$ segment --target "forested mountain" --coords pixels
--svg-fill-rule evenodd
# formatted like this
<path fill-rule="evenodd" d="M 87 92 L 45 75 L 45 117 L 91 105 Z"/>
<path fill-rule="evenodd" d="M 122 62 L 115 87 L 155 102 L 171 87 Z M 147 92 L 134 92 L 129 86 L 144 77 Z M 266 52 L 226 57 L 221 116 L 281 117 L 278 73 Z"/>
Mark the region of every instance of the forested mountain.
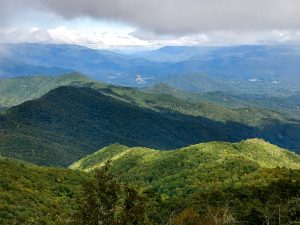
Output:
<path fill-rule="evenodd" d="M 17 105 L 29 100 L 35 99 L 40 97 L 48 92 L 53 89 L 61 86 L 76 85 L 84 85 L 92 81 L 91 79 L 83 75 L 76 73 L 71 73 L 58 76 L 47 76 L 43 75 L 37 76 L 30 76 L 26 77 L 10 78 L 0 79 L 0 106 L 8 108 L 9 107 Z"/>
<path fill-rule="evenodd" d="M 49 75 L 58 74 L 51 72 L 50 68 L 55 67 L 62 68 L 66 71 L 77 71 L 88 75 L 93 78 L 106 82 L 121 85 L 129 85 L 133 86 L 138 85 L 135 81 L 136 75 L 142 73 L 144 78 L 148 79 L 154 76 L 160 76 L 164 66 L 170 64 L 168 63 L 152 62 L 142 58 L 131 57 L 110 51 L 102 50 L 97 50 L 78 45 L 41 44 L 0 44 L 0 59 L 6 59 L 7 63 L 2 66 L 0 65 L 0 77 L 24 76 L 32 71 L 32 75 L 44 74 Z M 23 70 L 19 69 L 13 64 L 24 65 Z M 48 71 L 43 68 L 49 68 Z"/>
<path fill-rule="evenodd" d="M 268 221 L 273 224 L 279 225 L 278 218 L 283 223 L 299 223 L 299 208 L 300 188 L 299 155 L 284 150 L 259 139 L 253 139 L 235 143 L 214 142 L 195 145 L 172 151 L 162 151 L 138 147 L 132 148 L 119 145 L 111 145 L 74 163 L 71 170 L 38 166 L 24 162 L 0 157 L 0 224 L 85 224 L 94 220 L 93 212 L 104 212 L 107 202 L 115 207 L 114 215 L 119 217 L 122 210 L 128 221 L 135 221 L 143 213 L 147 214 L 148 221 L 158 225 L 175 224 L 176 219 L 186 210 L 197 215 L 197 221 L 207 221 L 227 222 L 229 218 L 230 224 L 262 224 Z M 80 220 L 81 211 L 88 214 L 83 215 L 84 222 Z M 110 160 L 110 167 L 106 168 L 107 160 Z M 140 188 L 135 193 L 133 186 Z M 91 171 L 85 173 L 79 170 Z"/>
<path fill-rule="evenodd" d="M 62 68 L 58 66 L 51 66 L 33 65 L 20 61 L 15 58 L 8 58 L 5 56 L 1 56 L 1 53 L 0 55 L 0 78 L 7 78 L 23 76 L 29 76 L 42 74 L 51 75 L 57 75 L 65 73 L 71 72 L 74 70 Z M 1 51 L 1 47 L 0 45 L 0 49 Z"/>
<path fill-rule="evenodd" d="M 277 112 L 258 108 L 251 108 L 231 109 L 204 102 L 193 103 L 176 98 L 171 95 L 146 93 L 135 89 L 101 84 L 77 74 L 72 74 L 59 77 L 39 77 L 2 80 L 2 85 L 5 90 L 1 100 L 5 106 L 14 105 L 39 96 L 50 90 L 50 92 L 38 99 L 26 102 L 9 109 L 0 116 L 1 122 L 1 140 L 0 147 L 2 155 L 16 158 L 44 165 L 52 165 L 67 166 L 74 161 L 108 144 L 119 143 L 131 146 L 142 146 L 163 149 L 172 149 L 199 142 L 216 140 L 229 141 L 236 141 L 248 138 L 261 137 L 275 144 L 296 151 L 300 149 L 299 137 L 300 129 L 299 121 Z M 60 85 L 72 85 L 62 87 Z"/>
<path fill-rule="evenodd" d="M 71 165 L 69 168 L 89 171 L 102 167 L 106 161 L 110 161 L 116 173 L 126 171 L 126 177 L 123 179 L 129 179 L 133 175 L 135 180 L 138 176 L 143 179 L 148 176 L 154 179 L 164 179 L 169 178 L 178 171 L 194 170 L 184 176 L 202 176 L 198 174 L 208 175 L 209 174 L 199 172 L 203 170 L 209 170 L 208 167 L 223 166 L 235 161 L 245 162 L 245 167 L 248 163 L 260 167 L 269 168 L 284 167 L 294 169 L 300 169 L 300 156 L 297 154 L 271 144 L 261 139 L 250 139 L 236 143 L 218 142 L 210 142 L 193 145 L 176 150 L 164 151 L 146 148 L 136 147 L 131 148 L 123 145 L 114 144 L 106 147 L 92 154 L 85 157 Z M 233 165 L 229 169 L 235 169 Z M 159 169 L 162 172 L 154 172 Z M 169 182 L 162 182 L 165 183 L 169 185 Z M 148 168 L 147 171 L 142 168 Z M 148 173 L 143 175 L 139 173 Z M 225 178 L 227 174 L 223 174 Z"/>
<path fill-rule="evenodd" d="M 294 0 L 243 1 L 239 0 L 77 0 L 0 0 L 0 225 L 300 225 L 300 1 Z"/>
<path fill-rule="evenodd" d="M 66 166 L 77 159 L 93 151 L 102 146 L 117 142 L 128 145 L 154 147 L 162 149 L 170 149 L 201 141 L 205 141 L 217 139 L 222 140 L 237 140 L 257 133 L 255 129 L 233 122 L 226 124 L 199 117 L 199 118 L 177 113 L 167 114 L 139 107 L 99 93 L 89 88 L 61 87 L 36 100 L 27 102 L 10 109 L 1 116 L 1 154 L 45 165 L 57 165 Z M 241 128 L 244 132 L 235 137 L 234 132 L 237 127 Z"/>
<path fill-rule="evenodd" d="M 279 224 L 278 219 L 285 221 L 299 221 L 299 179 L 300 160 L 299 155 L 294 154 L 258 139 L 252 139 L 236 143 L 213 142 L 195 145 L 172 151 L 161 151 L 144 148 L 129 148 L 125 146 L 115 145 L 109 146 L 73 164 L 70 168 L 88 171 L 103 167 L 108 159 L 111 163 L 111 174 L 119 176 L 124 182 L 134 184 L 144 189 L 146 193 L 155 193 L 162 202 L 161 208 L 155 210 L 154 217 L 164 221 L 167 225 L 168 219 L 164 216 L 187 208 L 193 208 L 201 215 L 205 215 L 209 218 L 215 218 L 211 221 L 222 221 L 226 224 L 262 224 L 269 220 L 271 224 Z M 195 222 L 191 224 L 199 224 Z"/>

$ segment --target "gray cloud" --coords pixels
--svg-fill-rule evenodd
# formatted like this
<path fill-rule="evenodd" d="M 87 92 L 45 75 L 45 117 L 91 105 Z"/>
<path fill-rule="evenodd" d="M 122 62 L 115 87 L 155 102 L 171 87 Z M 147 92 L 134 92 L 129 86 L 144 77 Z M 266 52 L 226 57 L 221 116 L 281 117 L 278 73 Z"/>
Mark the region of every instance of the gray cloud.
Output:
<path fill-rule="evenodd" d="M 215 30 L 250 30 L 293 29 L 300 29 L 300 0 L 25 0 L 0 0 L 0 20 L 4 21 L 11 15 L 13 10 L 16 14 L 22 13 L 29 6 L 38 10 L 44 10 L 59 15 L 66 19 L 72 19 L 83 16 L 86 16 L 98 19 L 105 19 L 126 22 L 134 25 L 142 29 L 149 30 L 161 34 L 179 34 L 194 33 Z"/>

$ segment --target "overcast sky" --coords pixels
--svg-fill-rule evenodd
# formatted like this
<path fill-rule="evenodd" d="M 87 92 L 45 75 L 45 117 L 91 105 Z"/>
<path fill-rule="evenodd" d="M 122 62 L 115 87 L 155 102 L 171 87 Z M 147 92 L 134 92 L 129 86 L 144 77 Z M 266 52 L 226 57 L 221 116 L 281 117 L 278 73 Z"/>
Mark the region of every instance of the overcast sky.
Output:
<path fill-rule="evenodd" d="M 0 0 L 0 42 L 31 42 L 54 43 L 72 43 L 86 45 L 100 48 L 114 46 L 144 46 L 149 47 L 167 45 L 216 45 L 292 43 L 300 43 L 300 0 L 8 0 Z"/>

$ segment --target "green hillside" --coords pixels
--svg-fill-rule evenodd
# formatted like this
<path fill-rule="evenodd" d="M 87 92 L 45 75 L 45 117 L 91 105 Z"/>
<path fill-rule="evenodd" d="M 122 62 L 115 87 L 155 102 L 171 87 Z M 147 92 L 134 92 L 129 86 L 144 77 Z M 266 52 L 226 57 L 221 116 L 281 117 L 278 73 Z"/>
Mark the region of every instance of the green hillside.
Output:
<path fill-rule="evenodd" d="M 218 140 L 223 141 L 236 141 L 249 138 L 260 137 L 280 146 L 296 150 L 300 149 L 299 135 L 300 131 L 300 123 L 275 112 L 266 110 L 246 109 L 232 110 L 209 104 L 191 104 L 167 95 L 149 95 L 153 101 L 143 96 L 138 97 L 140 92 L 132 89 L 114 87 L 101 89 L 107 92 L 104 94 L 95 89 L 80 87 L 60 87 L 51 91 L 37 100 L 29 101 L 11 108 L 0 116 L 0 152 L 3 156 L 16 158 L 42 165 L 67 166 L 95 150 L 113 143 L 118 143 L 130 146 L 141 146 L 160 149 L 173 149 L 201 142 Z"/>
<path fill-rule="evenodd" d="M 38 76 L 24 77 L 12 78 L 0 79 L 0 107 L 9 107 L 17 105 L 29 100 L 35 99 L 40 97 L 45 94 L 51 90 L 61 86 L 86 84 L 92 80 L 82 75 L 75 73 L 67 74 L 59 76 Z"/>
<path fill-rule="evenodd" d="M 215 142 L 199 144 L 172 151 L 162 151 L 144 148 L 131 148 L 120 145 L 111 145 L 93 154 L 82 159 L 71 166 L 72 170 L 38 166 L 24 162 L 0 157 L 0 224 L 11 225 L 18 224 L 47 224 L 51 225 L 76 224 L 88 224 L 87 219 L 82 223 L 77 220 L 78 212 L 83 209 L 78 200 L 83 198 L 91 200 L 90 204 L 94 204 L 93 197 L 99 195 L 101 201 L 106 197 L 114 198 L 113 193 L 108 190 L 105 195 L 93 185 L 100 185 L 101 188 L 108 187 L 109 183 L 99 182 L 94 177 L 94 169 L 102 167 L 107 160 L 111 160 L 111 166 L 104 180 L 116 182 L 123 187 L 138 187 L 145 205 L 145 211 L 149 220 L 154 224 L 163 225 L 170 224 L 176 214 L 188 208 L 192 208 L 202 218 L 203 224 L 208 225 L 210 220 L 232 225 L 237 224 L 246 225 L 263 224 L 268 221 L 272 224 L 279 225 L 278 218 L 282 220 L 280 224 L 295 224 L 299 223 L 300 203 L 300 156 L 258 139 L 251 139 L 237 143 Z M 97 191 L 87 195 L 82 189 Z M 120 207 L 124 207 L 122 200 L 126 196 L 120 196 Z M 139 211 L 132 211 L 133 215 L 139 216 Z M 232 219 L 230 223 L 226 222 L 225 216 Z M 80 170 L 91 171 L 86 173 Z M 128 221 L 124 224 L 132 224 Z"/>
<path fill-rule="evenodd" d="M 0 224 L 10 225 L 29 224 L 67 224 L 66 222 L 70 217 L 75 209 L 75 196 L 80 189 L 82 181 L 86 179 L 87 175 L 86 174 L 75 171 L 54 168 L 40 167 L 34 165 L 19 161 L 4 158 L 0 158 Z"/>
<path fill-rule="evenodd" d="M 171 212 L 191 207 L 202 213 L 212 213 L 217 214 L 217 210 L 225 210 L 232 213 L 237 220 L 235 224 L 263 224 L 263 214 L 268 212 L 273 225 L 278 223 L 278 207 L 286 208 L 289 203 L 295 208 L 288 212 L 299 220 L 299 214 L 292 214 L 293 210 L 299 210 L 300 202 L 300 193 L 298 187 L 300 187 L 300 156 L 266 142 L 260 139 L 250 139 L 236 143 L 214 142 L 199 144 L 172 151 L 162 151 L 144 148 L 131 148 L 120 145 L 112 145 L 104 148 L 95 153 L 84 158 L 70 166 L 71 169 L 89 171 L 102 167 L 107 160 L 111 162 L 111 173 L 127 183 L 135 184 L 147 193 L 153 193 L 160 196 L 162 208 L 155 212 L 156 217 L 162 217 Z M 249 222 L 257 217 L 256 222 Z M 291 203 L 286 202 L 290 199 Z"/>
<path fill-rule="evenodd" d="M 256 135 L 256 130 L 237 123 L 226 124 L 199 117 L 193 117 L 181 114 L 166 114 L 139 107 L 107 96 L 88 88 L 60 87 L 50 92 L 38 100 L 29 101 L 10 109 L 4 114 L 0 116 L 1 131 L 0 142 L 0 150 L 2 155 L 44 165 L 66 166 L 101 147 L 114 143 L 120 143 L 132 146 L 138 146 L 153 147 L 161 149 L 171 149 L 202 141 L 217 140 L 231 140 L 242 139 L 247 136 Z M 245 132 L 235 134 L 239 128 Z"/>
<path fill-rule="evenodd" d="M 207 164 L 225 165 L 229 161 L 242 161 L 247 162 L 258 167 L 270 168 L 283 167 L 294 169 L 300 169 L 300 157 L 299 155 L 271 144 L 261 139 L 249 139 L 238 143 L 220 142 L 213 142 L 203 143 L 175 150 L 167 151 L 163 151 L 146 148 L 136 147 L 131 148 L 123 145 L 114 144 L 104 148 L 76 162 L 69 167 L 72 169 L 77 169 L 89 171 L 103 166 L 106 161 L 111 161 L 116 170 L 125 170 L 128 176 L 138 176 L 143 177 L 142 173 L 149 175 L 155 175 L 155 172 L 160 171 L 157 175 L 161 180 L 163 174 L 168 177 L 172 174 L 167 174 L 172 170 L 175 172 L 181 170 L 193 170 L 192 174 L 199 175 L 199 170 L 206 170 Z M 157 168 L 158 163 L 161 165 Z M 147 170 L 142 169 L 147 167 Z"/>
<path fill-rule="evenodd" d="M 60 76 L 38 76 L 7 79 L 0 79 L 0 106 L 5 108 L 17 105 L 29 100 L 38 98 L 52 90 L 58 87 L 65 86 L 87 87 L 95 90 L 107 96 L 124 101 L 133 105 L 166 113 L 178 112 L 184 114 L 195 116 L 200 116 L 219 121 L 234 121 L 248 125 L 259 126 L 266 117 L 271 117 L 272 119 L 285 120 L 290 118 L 274 111 L 255 108 L 255 105 L 242 105 L 248 109 L 244 110 L 235 110 L 222 107 L 220 102 L 215 101 L 216 104 L 208 103 L 207 98 L 199 99 L 199 95 L 183 92 L 176 89 L 168 88 L 164 85 L 154 86 L 157 88 L 151 89 L 153 93 L 146 93 L 133 88 L 109 85 L 94 81 L 80 74 L 74 73 Z M 193 97 L 198 100 L 194 103 L 185 100 Z M 248 112 L 249 107 L 252 109 Z"/>
<path fill-rule="evenodd" d="M 107 85 L 93 81 L 79 74 L 69 74 L 64 76 L 52 77 L 32 77 L 0 80 L 0 90 L 4 93 L 0 102 L 4 105 L 11 106 L 30 99 L 35 100 L 22 103 L 0 114 L 0 153 L 5 156 L 24 160 L 42 165 L 67 166 L 95 150 L 113 143 L 118 143 L 130 146 L 141 146 L 160 149 L 173 149 L 205 141 L 237 141 L 249 138 L 259 137 L 291 150 L 300 151 L 300 122 L 284 114 L 269 110 L 252 107 L 235 109 L 205 102 L 191 102 L 177 98 L 169 94 L 157 94 L 147 93 L 132 88 Z M 40 98 L 35 99 L 49 90 L 51 91 Z"/>
<path fill-rule="evenodd" d="M 228 92 L 222 92 L 220 91 L 216 92 L 196 93 L 192 93 L 188 92 L 175 88 L 163 83 L 160 83 L 153 86 L 145 88 L 142 90 L 148 93 L 163 94 L 168 95 L 172 95 L 180 99 L 195 103 L 211 103 L 229 108 L 263 108 L 278 111 L 299 119 L 300 117 L 300 109 L 299 94 L 296 94 L 289 96 L 274 97 L 266 95 L 255 95 L 235 94 Z"/>

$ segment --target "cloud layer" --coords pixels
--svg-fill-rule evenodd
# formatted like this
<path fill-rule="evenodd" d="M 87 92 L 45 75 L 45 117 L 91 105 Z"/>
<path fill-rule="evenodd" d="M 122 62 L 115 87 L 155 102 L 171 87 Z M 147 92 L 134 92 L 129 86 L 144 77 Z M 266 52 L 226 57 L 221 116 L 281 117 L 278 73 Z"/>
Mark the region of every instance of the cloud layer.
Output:
<path fill-rule="evenodd" d="M 126 22 L 142 29 L 151 31 L 160 34 L 183 34 L 196 33 L 205 31 L 226 30 L 244 31 L 267 30 L 277 29 L 278 30 L 295 30 L 300 29 L 300 0 L 88 0 L 20 0 L 0 0 L 0 21 L 7 22 L 12 15 L 21 14 L 28 10 L 37 10 L 46 11 L 53 13 L 66 19 L 72 19 L 84 16 L 99 19 L 103 19 Z"/>

